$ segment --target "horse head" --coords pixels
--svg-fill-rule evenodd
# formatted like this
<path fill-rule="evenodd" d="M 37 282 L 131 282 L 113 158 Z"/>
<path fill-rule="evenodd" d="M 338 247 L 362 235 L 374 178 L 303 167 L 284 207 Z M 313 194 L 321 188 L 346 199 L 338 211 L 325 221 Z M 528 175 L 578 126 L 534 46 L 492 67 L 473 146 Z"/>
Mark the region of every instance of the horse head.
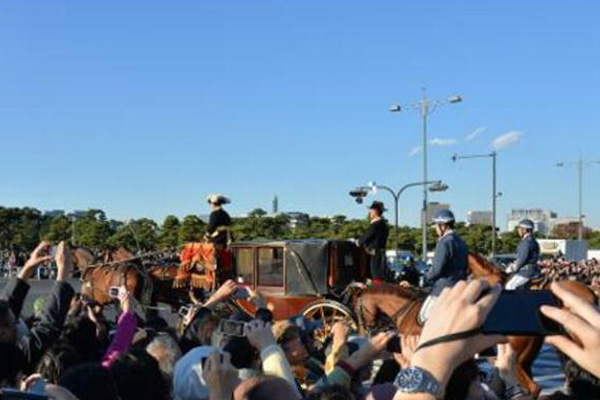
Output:
<path fill-rule="evenodd" d="M 469 264 L 469 270 L 470 274 L 477 278 L 481 278 L 487 280 L 492 285 L 505 283 L 508 277 L 498 266 L 477 253 L 469 252 L 468 258 Z"/>

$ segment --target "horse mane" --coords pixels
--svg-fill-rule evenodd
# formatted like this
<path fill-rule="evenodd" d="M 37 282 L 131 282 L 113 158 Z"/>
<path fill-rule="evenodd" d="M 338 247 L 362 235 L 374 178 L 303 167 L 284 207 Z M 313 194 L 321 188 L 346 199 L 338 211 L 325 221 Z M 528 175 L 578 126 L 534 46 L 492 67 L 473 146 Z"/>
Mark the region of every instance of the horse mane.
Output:
<path fill-rule="evenodd" d="M 420 290 L 413 288 L 402 287 L 398 285 L 382 284 L 365 289 L 363 294 L 378 295 L 393 295 L 412 300 L 416 300 L 421 298 L 423 293 Z"/>
<path fill-rule="evenodd" d="M 482 269 L 484 269 L 487 273 L 496 275 L 502 273 L 502 270 L 499 268 L 492 262 L 487 259 L 481 255 L 473 252 L 469 252 L 469 257 L 472 257 Z M 472 263 L 469 263 L 469 268 L 472 274 Z"/>

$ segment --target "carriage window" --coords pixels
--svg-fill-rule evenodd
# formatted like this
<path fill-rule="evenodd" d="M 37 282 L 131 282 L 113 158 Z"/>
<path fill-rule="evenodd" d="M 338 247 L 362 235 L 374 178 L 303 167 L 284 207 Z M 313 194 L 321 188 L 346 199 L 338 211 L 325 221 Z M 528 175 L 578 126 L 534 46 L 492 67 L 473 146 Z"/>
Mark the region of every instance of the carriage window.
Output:
<path fill-rule="evenodd" d="M 258 286 L 271 286 L 282 287 L 284 286 L 283 273 L 283 248 L 259 248 L 258 273 Z"/>
<path fill-rule="evenodd" d="M 253 285 L 253 276 L 254 256 L 254 252 L 252 248 L 240 248 L 236 250 L 235 257 L 235 271 L 236 277 L 241 277 L 245 283 Z"/>

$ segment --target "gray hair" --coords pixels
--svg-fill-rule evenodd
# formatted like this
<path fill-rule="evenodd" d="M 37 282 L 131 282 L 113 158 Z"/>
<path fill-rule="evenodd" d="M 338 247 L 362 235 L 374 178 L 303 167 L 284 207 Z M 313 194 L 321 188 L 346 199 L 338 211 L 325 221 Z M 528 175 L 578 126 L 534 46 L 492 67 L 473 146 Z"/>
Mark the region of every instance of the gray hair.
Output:
<path fill-rule="evenodd" d="M 156 359 L 163 374 L 170 379 L 172 378 L 175 364 L 182 356 L 180 347 L 174 338 L 167 334 L 158 334 L 147 346 L 146 350 L 152 357 Z"/>

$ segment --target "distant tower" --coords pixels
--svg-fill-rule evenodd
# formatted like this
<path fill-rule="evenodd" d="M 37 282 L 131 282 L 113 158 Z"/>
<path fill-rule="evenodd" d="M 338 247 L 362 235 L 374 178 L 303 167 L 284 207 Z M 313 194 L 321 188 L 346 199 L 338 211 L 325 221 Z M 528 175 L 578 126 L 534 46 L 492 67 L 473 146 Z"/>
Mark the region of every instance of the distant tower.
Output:
<path fill-rule="evenodd" d="M 273 215 L 278 214 L 279 210 L 278 205 L 278 196 L 275 195 L 273 199 L 272 208 L 272 213 L 275 214 Z"/>

